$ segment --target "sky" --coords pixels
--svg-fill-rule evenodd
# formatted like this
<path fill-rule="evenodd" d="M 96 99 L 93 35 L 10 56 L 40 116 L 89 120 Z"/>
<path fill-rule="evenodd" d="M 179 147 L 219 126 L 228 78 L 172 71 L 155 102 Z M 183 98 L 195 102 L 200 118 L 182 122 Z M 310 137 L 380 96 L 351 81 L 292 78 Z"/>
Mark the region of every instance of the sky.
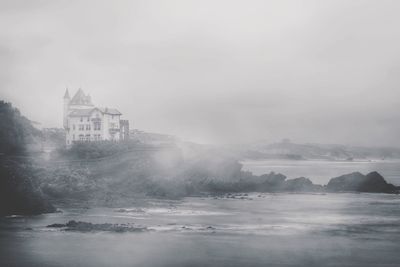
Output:
<path fill-rule="evenodd" d="M 118 108 L 135 128 L 151 132 L 174 134 L 184 140 L 202 143 L 243 143 L 259 141 L 274 142 L 286 137 L 296 142 L 329 143 L 372 146 L 400 146 L 400 48 L 400 1 L 370 0 L 306 0 L 302 1 L 232 0 L 104 1 L 38 0 L 34 1 L 0 0 L 0 98 L 13 103 L 28 118 L 41 123 L 43 127 L 62 127 L 63 97 L 66 87 L 72 95 L 79 88 L 90 94 L 95 105 Z"/>

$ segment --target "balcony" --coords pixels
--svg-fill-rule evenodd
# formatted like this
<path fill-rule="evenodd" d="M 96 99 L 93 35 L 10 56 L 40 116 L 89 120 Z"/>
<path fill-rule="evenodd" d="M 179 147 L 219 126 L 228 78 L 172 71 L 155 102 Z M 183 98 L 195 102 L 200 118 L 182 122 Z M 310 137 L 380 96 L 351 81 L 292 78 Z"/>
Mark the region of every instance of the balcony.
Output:
<path fill-rule="evenodd" d="M 120 129 L 118 128 L 109 128 L 109 130 L 110 134 L 114 134 L 120 131 Z"/>

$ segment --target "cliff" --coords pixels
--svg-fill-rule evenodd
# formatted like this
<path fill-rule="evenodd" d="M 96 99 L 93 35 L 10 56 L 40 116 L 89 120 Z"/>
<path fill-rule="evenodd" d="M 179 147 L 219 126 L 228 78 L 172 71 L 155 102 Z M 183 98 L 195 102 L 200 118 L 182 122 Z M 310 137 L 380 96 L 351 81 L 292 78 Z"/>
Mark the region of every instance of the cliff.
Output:
<path fill-rule="evenodd" d="M 35 169 L 28 158 L 27 149 L 27 145 L 37 138 L 40 138 L 40 131 L 34 128 L 29 120 L 20 114 L 19 109 L 13 108 L 11 104 L 0 101 L 0 216 L 15 214 L 37 214 L 55 211 L 54 207 L 47 201 L 37 185 L 38 180 L 35 174 Z"/>
<path fill-rule="evenodd" d="M 2 158 L 0 161 L 0 216 L 11 215 L 32 215 L 44 213 L 54 212 L 55 208 L 50 203 L 44 196 L 39 188 L 35 183 L 36 178 L 35 176 L 35 172 L 30 163 L 25 161 L 21 161 L 17 162 L 12 160 Z"/>

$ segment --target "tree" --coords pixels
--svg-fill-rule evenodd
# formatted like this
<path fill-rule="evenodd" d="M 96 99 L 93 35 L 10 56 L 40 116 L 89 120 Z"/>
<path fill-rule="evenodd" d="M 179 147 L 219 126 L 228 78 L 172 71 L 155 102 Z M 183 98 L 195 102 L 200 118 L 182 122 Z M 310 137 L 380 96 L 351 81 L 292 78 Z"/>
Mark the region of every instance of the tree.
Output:
<path fill-rule="evenodd" d="M 30 121 L 26 117 L 22 116 L 18 109 L 13 107 L 11 103 L 0 101 L 0 153 L 7 155 L 17 155 L 22 154 L 26 152 L 26 144 L 31 141 L 35 137 L 40 136 L 40 131 L 33 127 Z"/>

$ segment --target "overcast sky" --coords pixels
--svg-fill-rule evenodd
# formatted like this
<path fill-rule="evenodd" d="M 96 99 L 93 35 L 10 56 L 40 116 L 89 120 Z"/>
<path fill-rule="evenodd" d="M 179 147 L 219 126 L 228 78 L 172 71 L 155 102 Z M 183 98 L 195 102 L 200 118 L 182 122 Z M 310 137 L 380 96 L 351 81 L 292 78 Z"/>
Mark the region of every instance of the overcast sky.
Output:
<path fill-rule="evenodd" d="M 185 140 L 207 143 L 249 142 L 258 140 L 277 141 L 286 137 L 298 142 L 339 143 L 361 145 L 400 145 L 400 1 L 335 0 L 295 1 L 208 0 L 128 1 L 36 1 L 0 0 L 0 98 L 10 101 L 31 119 L 40 122 L 46 127 L 62 127 L 62 97 L 67 86 L 72 94 L 80 87 L 91 96 L 96 105 L 118 108 L 136 128 L 148 131 L 174 134 Z"/>

